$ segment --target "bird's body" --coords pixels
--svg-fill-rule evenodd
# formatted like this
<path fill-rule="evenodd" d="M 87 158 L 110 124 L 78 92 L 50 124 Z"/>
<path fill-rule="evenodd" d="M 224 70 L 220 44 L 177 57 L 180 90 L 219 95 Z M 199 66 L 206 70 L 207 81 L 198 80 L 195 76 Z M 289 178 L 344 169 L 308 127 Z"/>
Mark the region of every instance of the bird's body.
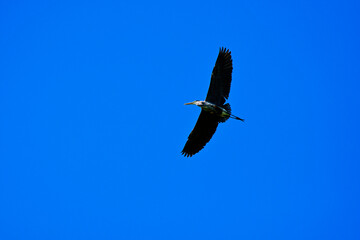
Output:
<path fill-rule="evenodd" d="M 196 125 L 190 134 L 182 152 L 185 156 L 190 157 L 200 151 L 210 140 L 216 130 L 218 123 L 223 122 L 231 118 L 243 121 L 244 120 L 231 114 L 230 104 L 225 102 L 229 95 L 231 82 L 232 66 L 231 52 L 225 48 L 221 48 L 211 76 L 211 81 L 207 96 L 205 101 L 201 101 L 197 100 L 184 105 L 197 105 L 202 109 Z"/>
<path fill-rule="evenodd" d="M 187 105 L 195 105 L 199 106 L 203 110 L 219 117 L 220 118 L 219 121 L 221 122 L 225 122 L 227 119 L 232 118 L 243 121 L 245 120 L 231 114 L 231 111 L 230 104 L 226 104 L 222 107 L 216 105 L 212 103 L 205 101 L 201 101 L 197 100 L 189 103 L 184 104 Z"/>

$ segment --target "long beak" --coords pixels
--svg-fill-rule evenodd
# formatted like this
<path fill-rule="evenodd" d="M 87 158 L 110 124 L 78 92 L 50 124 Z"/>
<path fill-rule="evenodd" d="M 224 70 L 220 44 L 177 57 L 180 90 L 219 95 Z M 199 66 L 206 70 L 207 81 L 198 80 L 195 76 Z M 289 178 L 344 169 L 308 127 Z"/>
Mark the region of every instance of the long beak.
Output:
<path fill-rule="evenodd" d="M 188 102 L 190 103 L 186 103 L 183 105 L 194 105 L 194 102 Z"/>

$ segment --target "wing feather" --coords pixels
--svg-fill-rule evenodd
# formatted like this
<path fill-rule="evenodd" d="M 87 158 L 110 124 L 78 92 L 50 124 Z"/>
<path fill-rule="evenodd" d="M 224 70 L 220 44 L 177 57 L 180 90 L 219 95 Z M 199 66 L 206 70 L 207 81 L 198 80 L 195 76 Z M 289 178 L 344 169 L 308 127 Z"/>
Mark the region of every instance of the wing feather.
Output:
<path fill-rule="evenodd" d="M 227 98 L 228 100 L 231 85 L 232 75 L 232 69 L 233 71 L 231 52 L 229 49 L 224 48 L 220 48 L 219 54 L 212 72 L 210 86 L 207 94 L 206 101 L 210 102 L 219 106 L 222 106 L 225 102 Z"/>
<path fill-rule="evenodd" d="M 201 112 L 194 128 L 190 134 L 182 152 L 183 156 L 190 157 L 200 151 L 210 140 L 215 132 L 219 122 L 219 117 L 203 110 L 201 110 Z"/>

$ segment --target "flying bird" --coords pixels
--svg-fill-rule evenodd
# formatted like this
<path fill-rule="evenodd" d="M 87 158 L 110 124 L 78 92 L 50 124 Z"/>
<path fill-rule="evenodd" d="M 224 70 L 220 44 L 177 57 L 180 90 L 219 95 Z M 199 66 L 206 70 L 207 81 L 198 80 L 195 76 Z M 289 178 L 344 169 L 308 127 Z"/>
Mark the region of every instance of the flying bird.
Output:
<path fill-rule="evenodd" d="M 194 128 L 190 134 L 186 143 L 181 153 L 186 157 L 190 157 L 199 152 L 209 142 L 216 130 L 219 123 L 222 123 L 231 118 L 238 120 L 244 121 L 244 119 L 234 116 L 231 112 L 230 103 L 225 103 L 229 96 L 232 77 L 232 70 L 233 70 L 231 53 L 228 49 L 221 47 L 216 62 L 211 75 L 211 81 L 205 101 L 201 101 L 197 100 L 189 103 L 185 103 L 185 105 L 195 105 L 200 107 L 201 109 L 200 115 Z"/>

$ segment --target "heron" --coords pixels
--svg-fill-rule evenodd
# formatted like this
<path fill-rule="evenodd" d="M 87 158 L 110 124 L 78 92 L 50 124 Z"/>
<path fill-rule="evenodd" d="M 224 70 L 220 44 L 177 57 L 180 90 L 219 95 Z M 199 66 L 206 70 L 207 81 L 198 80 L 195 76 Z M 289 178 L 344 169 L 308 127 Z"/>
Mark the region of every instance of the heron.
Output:
<path fill-rule="evenodd" d="M 242 121 L 245 120 L 236 116 L 231 113 L 231 108 L 229 103 L 225 103 L 229 96 L 232 77 L 232 72 L 233 68 L 232 63 L 231 50 L 221 47 L 214 67 L 211 76 L 210 84 L 205 101 L 196 100 L 185 104 L 186 105 L 195 105 L 201 108 L 200 114 L 194 128 L 191 132 L 185 145 L 181 153 L 187 157 L 191 157 L 203 149 L 213 136 L 219 123 L 223 123 L 230 118 Z"/>

